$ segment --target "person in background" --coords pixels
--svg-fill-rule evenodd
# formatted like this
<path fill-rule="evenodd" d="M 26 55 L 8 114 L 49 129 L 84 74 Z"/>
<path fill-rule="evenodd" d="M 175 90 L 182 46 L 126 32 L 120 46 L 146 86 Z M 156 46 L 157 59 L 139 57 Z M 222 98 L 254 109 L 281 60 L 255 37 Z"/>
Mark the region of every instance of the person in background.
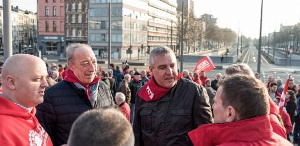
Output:
<path fill-rule="evenodd" d="M 205 88 L 209 97 L 209 101 L 211 106 L 213 105 L 213 100 L 215 96 L 216 91 L 211 87 L 211 80 L 209 79 L 207 79 L 205 84 Z"/>
<path fill-rule="evenodd" d="M 270 83 L 275 82 L 275 77 L 272 75 L 268 75 L 267 80 L 268 80 L 267 83 L 266 87 L 267 87 L 269 91 L 269 89 L 270 85 L 269 87 Z"/>
<path fill-rule="evenodd" d="M 282 80 L 281 79 L 277 79 L 279 80 L 276 80 L 277 84 L 278 88 L 277 86 L 277 91 L 281 94 L 282 94 L 283 88 L 284 88 L 282 84 Z"/>
<path fill-rule="evenodd" d="M 211 86 L 215 91 L 217 91 L 218 87 L 218 83 L 222 80 L 222 74 L 221 73 L 217 73 L 216 76 L 216 77 L 213 81 L 212 79 Z"/>
<path fill-rule="evenodd" d="M 294 79 L 289 79 L 288 90 L 290 90 L 294 92 L 295 94 L 297 91 L 295 87 Z"/>
<path fill-rule="evenodd" d="M 261 78 L 259 73 L 257 71 L 255 74 L 255 78 L 260 80 Z"/>
<path fill-rule="evenodd" d="M 120 84 L 118 89 L 117 92 L 120 92 L 124 94 L 126 98 L 125 97 L 125 102 L 129 104 L 130 104 L 131 100 L 131 91 L 129 87 L 129 83 L 131 80 L 131 76 L 129 74 L 125 74 L 124 77 L 124 78 Z"/>
<path fill-rule="evenodd" d="M 35 106 L 43 102 L 43 98 L 45 90 L 48 86 L 46 79 L 48 75 L 47 69 L 44 61 L 38 57 L 26 54 L 17 54 L 8 58 L 4 63 L 1 78 L 3 91 L 0 96 L 0 146 L 22 146 L 20 145 L 28 146 L 38 145 L 39 146 L 52 146 L 52 142 L 48 134 L 40 124 L 35 116 L 36 112 Z"/>
<path fill-rule="evenodd" d="M 93 51 L 91 47 L 84 44 L 72 44 L 67 47 L 66 52 L 67 61 L 69 68 L 66 73 L 66 77 L 63 80 L 49 88 L 45 92 L 44 99 L 45 99 L 43 103 L 37 106 L 37 117 L 39 121 L 46 131 L 47 131 L 53 142 L 54 146 L 61 146 L 62 144 L 66 144 L 70 133 L 71 127 L 74 121 L 83 113 L 91 109 L 104 107 L 109 106 L 115 106 L 113 97 L 111 95 L 109 87 L 95 75 L 97 67 L 97 60 Z"/>
<path fill-rule="evenodd" d="M 202 86 L 201 79 L 200 81 L 199 74 L 198 73 L 194 73 L 194 80 L 193 81 L 198 84 Z"/>
<path fill-rule="evenodd" d="M 131 93 L 130 108 L 131 109 L 130 120 L 131 120 L 130 123 L 133 123 L 134 117 L 135 105 L 137 93 L 140 88 L 141 86 L 142 88 L 141 78 L 141 74 L 139 72 L 135 72 L 133 76 L 133 79 L 129 82 L 129 86 Z"/>
<path fill-rule="evenodd" d="M 292 132 L 293 126 L 291 122 L 290 117 L 285 108 L 284 109 L 281 116 L 282 117 L 282 121 L 286 130 L 286 132 L 287 134 Z M 278 96 L 274 99 L 274 103 L 278 106 L 280 101 L 280 98 L 282 97 Z M 287 136 L 288 138 L 288 135 Z"/>
<path fill-rule="evenodd" d="M 129 105 L 125 102 L 125 95 L 122 93 L 121 92 L 117 92 L 115 96 L 115 101 L 116 103 L 119 107 L 125 116 L 128 120 L 129 123 L 130 121 L 130 109 Z"/>
<path fill-rule="evenodd" d="M 202 86 L 205 87 L 205 82 L 208 78 L 209 79 L 206 75 L 205 71 L 201 71 L 200 74 L 200 79 L 202 83 Z"/>
<path fill-rule="evenodd" d="M 275 100 L 275 97 L 281 97 L 281 94 L 277 91 L 277 87 L 278 87 L 276 82 L 273 82 L 269 84 L 270 88 L 269 86 L 269 92 L 268 92 L 270 97 L 271 97 L 272 100 Z"/>
<path fill-rule="evenodd" d="M 72 126 L 69 139 L 68 140 L 68 146 L 97 146 L 101 145 L 110 146 L 134 146 L 134 137 L 131 125 L 130 124 L 121 112 L 113 108 L 103 108 L 97 109 L 90 110 L 84 113 L 77 118 Z"/>
<path fill-rule="evenodd" d="M 189 71 L 188 70 L 184 70 L 182 73 L 182 77 L 191 81 L 192 81 L 191 76 L 190 78 Z"/>
<path fill-rule="evenodd" d="M 135 145 L 139 146 L 143 145 L 148 146 L 152 145 L 159 146 L 169 146 L 178 145 L 183 146 L 188 145 L 192 145 L 191 141 L 187 138 L 187 132 L 198 127 L 199 126 L 205 124 L 212 123 L 213 121 L 211 110 L 208 97 L 203 87 L 185 79 L 181 79 L 177 80 L 178 73 L 177 70 L 177 62 L 175 54 L 170 48 L 163 46 L 164 47 L 159 46 L 151 51 L 149 61 L 149 69 L 152 74 L 151 80 L 139 90 L 136 99 L 135 117 L 133 127 L 135 138 Z"/>
<path fill-rule="evenodd" d="M 146 74 L 146 72 L 147 71 L 143 70 L 141 72 L 141 81 L 142 85 L 146 85 L 144 84 L 149 80 Z"/>
<path fill-rule="evenodd" d="M 293 145 L 284 138 L 276 134 L 273 130 L 270 120 L 269 112 L 270 108 L 268 92 L 263 83 L 255 78 L 247 75 L 236 74 L 226 78 L 221 82 L 216 94 L 214 101 L 213 108 L 214 119 L 215 123 L 201 126 L 194 130 L 188 133 L 189 136 L 195 146 L 227 145 L 229 146 L 246 145 L 268 145 L 291 146 Z"/>

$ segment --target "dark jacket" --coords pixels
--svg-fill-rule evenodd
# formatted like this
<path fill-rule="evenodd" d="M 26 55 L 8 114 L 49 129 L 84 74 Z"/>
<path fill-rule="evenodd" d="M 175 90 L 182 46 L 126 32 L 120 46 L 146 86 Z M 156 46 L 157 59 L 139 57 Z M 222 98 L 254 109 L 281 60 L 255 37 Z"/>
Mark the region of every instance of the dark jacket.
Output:
<path fill-rule="evenodd" d="M 124 79 L 122 80 L 124 81 L 120 82 L 119 87 L 117 91 L 118 92 L 122 92 L 125 96 L 125 102 L 129 104 L 130 104 L 131 98 L 131 91 L 129 87 L 129 85 Z"/>
<path fill-rule="evenodd" d="M 108 106 L 114 106 L 113 99 L 110 92 L 109 88 L 104 82 L 100 80 L 89 88 L 91 91 L 91 101 L 89 100 L 85 89 L 81 88 L 76 84 L 64 80 L 60 82 L 49 88 L 45 92 L 44 99 L 43 103 L 37 106 L 37 113 L 36 115 L 40 123 L 47 132 L 51 138 L 54 146 L 60 146 L 67 143 L 72 124 L 77 118 L 80 115 L 84 112 L 94 108 L 98 108 Z"/>
<path fill-rule="evenodd" d="M 137 91 L 141 88 L 139 87 L 142 87 L 142 83 L 140 82 L 136 82 L 135 80 L 131 80 L 129 83 L 129 87 L 131 91 L 131 98 L 130 103 L 134 103 L 133 104 L 135 103 L 135 99 L 137 95 Z"/>
<path fill-rule="evenodd" d="M 209 100 L 207 95 L 204 91 L 203 87 L 197 84 L 192 82 L 185 79 L 180 79 L 176 85 L 165 95 L 159 99 L 154 101 L 148 102 L 144 101 L 141 97 L 137 96 L 136 100 L 135 109 L 135 114 L 133 127 L 135 138 L 135 146 L 171 146 L 178 145 L 183 146 L 192 144 L 188 137 L 187 133 L 192 130 L 203 124 L 212 123 L 213 121 L 212 115 L 211 108 L 209 104 Z"/>
<path fill-rule="evenodd" d="M 112 96 L 114 97 L 116 93 L 116 82 L 115 78 L 108 78 L 108 79 L 110 83 L 110 88 Z"/>
<path fill-rule="evenodd" d="M 219 80 L 216 79 L 212 80 L 211 85 L 212 88 L 217 91 L 218 87 L 218 81 Z"/>

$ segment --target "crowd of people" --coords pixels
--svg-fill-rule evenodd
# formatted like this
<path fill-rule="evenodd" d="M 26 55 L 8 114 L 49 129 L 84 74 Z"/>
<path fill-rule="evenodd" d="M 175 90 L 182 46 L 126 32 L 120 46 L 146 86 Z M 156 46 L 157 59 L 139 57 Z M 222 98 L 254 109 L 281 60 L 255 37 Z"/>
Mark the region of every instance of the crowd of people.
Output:
<path fill-rule="evenodd" d="M 285 146 L 292 145 L 292 142 L 300 144 L 300 88 L 295 83 L 294 79 L 290 78 L 286 95 L 285 109 L 281 115 L 278 107 L 283 89 L 284 83 L 279 79 L 275 81 L 275 77 L 270 75 L 266 84 L 261 81 L 258 73 L 254 73 L 247 64 L 233 64 L 226 68 L 225 73 L 217 73 L 214 79 L 209 79 L 204 71 L 196 73 L 185 70 L 180 74 L 177 68 L 177 62 L 175 54 L 170 48 L 163 46 L 157 47 L 151 51 L 149 59 L 149 70 L 131 69 L 126 61 L 120 67 L 110 63 L 110 69 L 106 70 L 97 65 L 97 60 L 91 47 L 84 44 L 72 44 L 67 47 L 67 64 L 64 69 L 61 64 L 52 63 L 49 67 L 44 61 L 37 57 L 29 55 L 13 55 L 4 62 L 1 73 L 2 89 L 0 107 L 0 145 L 28 145 L 59 146 L 63 145 L 74 146 L 86 145 L 95 146 L 100 144 L 117 146 L 188 145 L 204 146 L 223 145 L 280 145 Z M 294 139 L 288 139 L 292 133 Z M 31 66 L 30 70 L 25 66 Z"/>

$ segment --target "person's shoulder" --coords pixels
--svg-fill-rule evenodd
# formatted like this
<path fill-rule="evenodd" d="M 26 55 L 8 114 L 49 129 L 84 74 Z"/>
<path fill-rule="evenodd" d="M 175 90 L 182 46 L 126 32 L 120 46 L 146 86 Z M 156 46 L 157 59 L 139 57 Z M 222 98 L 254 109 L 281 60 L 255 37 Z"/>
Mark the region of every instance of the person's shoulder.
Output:
<path fill-rule="evenodd" d="M 64 90 L 68 83 L 66 82 L 68 81 L 63 80 L 50 87 L 46 89 L 45 94 L 49 93 L 47 92 L 52 92 L 58 90 Z"/>

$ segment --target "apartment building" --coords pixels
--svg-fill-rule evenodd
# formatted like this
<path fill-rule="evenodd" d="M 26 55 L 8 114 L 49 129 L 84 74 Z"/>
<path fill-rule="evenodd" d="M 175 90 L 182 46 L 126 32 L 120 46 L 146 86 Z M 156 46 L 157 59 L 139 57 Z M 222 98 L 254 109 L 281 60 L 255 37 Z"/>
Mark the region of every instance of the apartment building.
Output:
<path fill-rule="evenodd" d="M 87 36 L 88 34 L 88 0 L 66 0 L 65 3 L 65 7 L 66 13 L 65 11 L 66 16 L 65 21 L 66 19 L 66 25 L 65 23 L 66 28 L 65 32 L 66 36 L 66 43 L 67 45 L 71 43 L 82 43 L 87 44 L 88 42 Z"/>
<path fill-rule="evenodd" d="M 39 0 L 37 1 L 38 7 L 38 19 L 39 45 L 39 50 L 43 52 L 42 53 L 43 55 L 48 54 L 59 55 L 57 54 L 65 53 L 64 22 L 65 24 L 65 1 L 63 0 Z"/>
<path fill-rule="evenodd" d="M 111 26 L 109 23 L 109 1 L 91 0 L 89 2 L 89 14 L 88 41 L 89 45 L 94 49 L 95 54 L 101 58 L 106 58 L 108 55 L 108 50 L 109 36 L 111 39 L 111 57 L 116 59 L 119 58 L 125 59 L 131 56 L 134 57 L 145 54 L 145 49 L 147 45 L 147 18 L 148 0 L 132 0 L 128 1 L 122 0 L 111 0 Z M 111 27 L 111 38 L 109 35 L 109 24 Z M 131 50 L 131 54 L 127 54 L 130 53 L 126 50 Z"/>

